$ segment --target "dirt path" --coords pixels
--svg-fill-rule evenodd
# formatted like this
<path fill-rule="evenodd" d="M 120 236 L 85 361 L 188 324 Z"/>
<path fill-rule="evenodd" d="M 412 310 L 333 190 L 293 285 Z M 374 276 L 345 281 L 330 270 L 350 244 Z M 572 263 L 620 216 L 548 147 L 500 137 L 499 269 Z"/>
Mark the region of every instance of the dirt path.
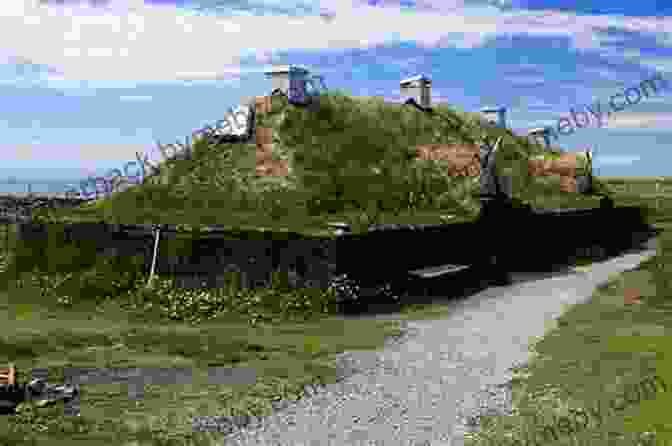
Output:
<path fill-rule="evenodd" d="M 453 312 L 446 319 L 408 322 L 409 336 L 402 342 L 391 343 L 380 352 L 363 352 L 347 355 L 349 367 L 359 371 L 342 382 L 334 384 L 256 424 L 230 435 L 224 444 L 237 445 L 338 446 L 353 445 L 416 446 L 461 445 L 471 416 L 492 410 L 506 412 L 509 405 L 504 385 L 510 378 L 510 367 L 528 361 L 530 342 L 544 334 L 550 323 L 564 311 L 564 306 L 579 303 L 588 299 L 596 287 L 614 275 L 634 267 L 655 253 L 655 242 L 650 242 L 646 251 L 635 252 L 594 264 L 589 271 L 550 275 L 544 278 L 515 276 L 511 286 L 489 288 L 470 297 L 455 302 Z"/>

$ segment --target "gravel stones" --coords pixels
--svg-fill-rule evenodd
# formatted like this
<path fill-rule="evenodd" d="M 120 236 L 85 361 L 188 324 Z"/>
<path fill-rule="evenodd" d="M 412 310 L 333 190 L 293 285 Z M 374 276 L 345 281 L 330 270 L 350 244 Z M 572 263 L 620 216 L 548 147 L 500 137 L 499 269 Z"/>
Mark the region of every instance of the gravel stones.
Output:
<path fill-rule="evenodd" d="M 259 427 L 239 430 L 226 437 L 223 445 L 330 445 L 339 446 L 362 445 L 452 445 L 462 445 L 464 434 L 473 429 L 479 418 L 487 414 L 508 413 L 512 410 L 510 392 L 505 383 L 511 379 L 510 368 L 529 360 L 529 339 L 543 335 L 549 318 L 556 318 L 563 312 L 563 305 L 577 303 L 588 298 L 596 287 L 611 275 L 633 267 L 656 251 L 630 254 L 595 265 L 590 273 L 556 277 L 487 289 L 466 299 L 455 301 L 451 313 L 443 320 L 407 322 L 405 336 L 389 342 L 380 352 L 350 352 L 339 357 L 339 382 L 311 389 L 311 396 L 288 404 L 286 408 L 262 420 Z"/>

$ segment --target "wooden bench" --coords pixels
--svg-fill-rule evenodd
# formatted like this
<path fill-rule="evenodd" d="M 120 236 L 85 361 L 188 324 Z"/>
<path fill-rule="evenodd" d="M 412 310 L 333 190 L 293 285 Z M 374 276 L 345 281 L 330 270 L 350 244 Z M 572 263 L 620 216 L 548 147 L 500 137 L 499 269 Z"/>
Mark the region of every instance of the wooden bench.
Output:
<path fill-rule="evenodd" d="M 16 384 L 16 367 L 10 363 L 8 367 L 0 368 L 0 385 L 12 385 Z"/>
<path fill-rule="evenodd" d="M 408 271 L 411 275 L 422 278 L 434 278 L 445 275 L 454 274 L 460 271 L 471 268 L 470 265 L 460 265 L 448 264 L 442 266 L 426 268 L 416 270 Z"/>
<path fill-rule="evenodd" d="M 434 284 L 437 279 L 440 280 L 447 277 L 457 275 L 462 271 L 471 269 L 471 265 L 446 264 L 444 265 L 408 271 L 408 275 L 412 277 L 413 288 L 419 286 L 418 291 L 421 295 L 427 297 L 434 292 L 430 291 L 434 288 Z"/>

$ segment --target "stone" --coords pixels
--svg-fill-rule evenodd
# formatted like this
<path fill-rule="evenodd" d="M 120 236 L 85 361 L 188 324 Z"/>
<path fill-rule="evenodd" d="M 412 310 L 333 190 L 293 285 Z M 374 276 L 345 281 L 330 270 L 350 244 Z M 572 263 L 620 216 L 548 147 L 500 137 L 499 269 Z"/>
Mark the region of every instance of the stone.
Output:
<path fill-rule="evenodd" d="M 635 288 L 624 288 L 624 301 L 625 305 L 641 304 L 641 294 L 639 290 Z"/>
<path fill-rule="evenodd" d="M 591 175 L 580 175 L 576 177 L 576 184 L 577 192 L 582 194 L 591 192 L 592 183 L 591 185 L 592 180 L 590 176 Z"/>
<path fill-rule="evenodd" d="M 426 145 L 419 145 L 415 147 L 416 155 L 417 159 L 428 161 L 444 161 L 448 163 L 448 172 L 449 176 L 477 176 L 478 169 L 472 166 L 480 165 L 480 155 L 477 147 L 468 145 L 448 144 L 430 144 Z"/>
<path fill-rule="evenodd" d="M 560 176 L 560 191 L 568 193 L 577 193 L 577 182 L 575 178 L 570 176 Z"/>
<path fill-rule="evenodd" d="M 258 176 L 278 176 L 285 177 L 289 175 L 289 163 L 285 160 L 280 159 L 275 156 L 273 152 L 273 144 L 259 144 L 258 142 L 256 152 L 256 166 L 255 171 Z"/>
<path fill-rule="evenodd" d="M 256 127 L 256 143 L 258 147 L 260 147 L 273 144 L 273 129 L 268 127 Z"/>
<path fill-rule="evenodd" d="M 7 400 L 1 400 L 0 398 L 0 415 L 6 415 L 13 414 L 16 412 L 17 404 L 16 402 Z"/>
<path fill-rule="evenodd" d="M 259 96 L 255 98 L 255 113 L 260 114 L 271 113 L 272 109 L 272 105 L 271 96 Z"/>

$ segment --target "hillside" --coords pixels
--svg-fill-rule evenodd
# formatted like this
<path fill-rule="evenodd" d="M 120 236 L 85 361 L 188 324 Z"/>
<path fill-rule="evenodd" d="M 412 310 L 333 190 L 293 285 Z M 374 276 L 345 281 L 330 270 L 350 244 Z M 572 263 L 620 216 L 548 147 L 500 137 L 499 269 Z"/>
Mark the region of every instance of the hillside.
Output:
<path fill-rule="evenodd" d="M 360 229 L 374 223 L 440 223 L 449 214 L 454 221 L 473 218 L 479 211 L 478 193 L 480 169 L 478 144 L 486 137 L 493 140 L 502 135 L 502 146 L 497 156 L 498 171 L 513 178 L 513 195 L 538 207 L 584 207 L 597 205 L 597 198 L 562 191 L 559 175 L 541 176 L 531 168 L 532 158 L 540 156 L 548 160 L 562 155 L 559 149 L 548 151 L 511 131 L 487 126 L 478 115 L 458 111 L 438 103 L 432 116 L 411 106 L 389 103 L 377 98 L 354 98 L 341 93 L 327 93 L 306 108 L 288 104 L 284 96 L 269 96 L 256 104 L 255 138 L 245 143 L 215 143 L 212 138 L 196 139 L 189 148 L 190 158 L 165 162 L 159 175 L 147 178 L 142 186 L 117 193 L 109 198 L 71 210 L 40 211 L 40 215 L 57 220 L 102 220 L 114 223 L 164 223 L 194 225 L 224 225 L 234 227 L 261 227 L 316 232 L 325 231 L 327 222 L 346 222 Z"/>

